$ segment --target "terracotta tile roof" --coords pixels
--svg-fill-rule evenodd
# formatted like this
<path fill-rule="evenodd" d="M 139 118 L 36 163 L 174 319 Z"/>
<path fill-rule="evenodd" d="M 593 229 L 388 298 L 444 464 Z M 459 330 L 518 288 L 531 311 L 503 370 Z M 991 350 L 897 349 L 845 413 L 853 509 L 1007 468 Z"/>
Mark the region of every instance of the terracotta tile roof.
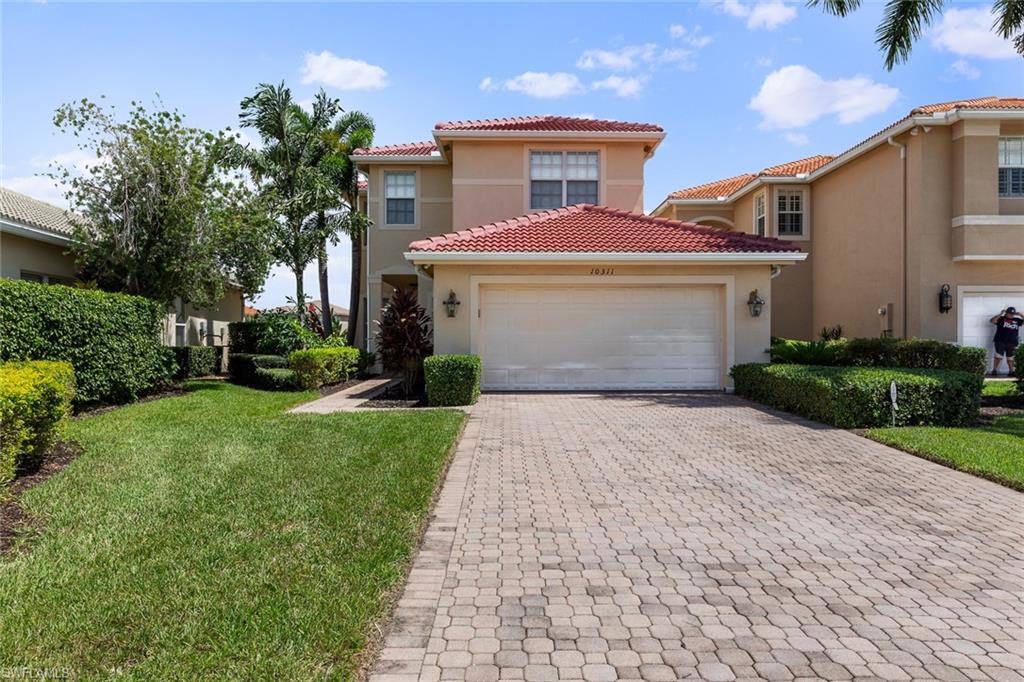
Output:
<path fill-rule="evenodd" d="M 798 252 L 799 248 L 786 241 L 733 232 L 604 207 L 580 204 L 563 208 L 537 212 L 511 219 L 410 243 L 411 251 L 431 252 L 596 253 L 733 253 Z"/>
<path fill-rule="evenodd" d="M 430 141 L 425 142 L 419 142 L 379 146 L 367 148 L 357 149 L 352 152 L 352 156 L 426 156 L 438 153 L 438 147 L 434 142 Z"/>
<path fill-rule="evenodd" d="M 781 164 L 763 169 L 756 175 L 761 176 L 776 177 L 795 176 L 812 172 L 818 168 L 833 160 L 836 157 L 828 155 L 817 155 L 810 157 Z"/>
<path fill-rule="evenodd" d="M 715 199 L 723 196 L 727 196 L 754 180 L 757 176 L 756 174 L 748 173 L 676 191 L 670 194 L 670 198 L 679 199 Z"/>
<path fill-rule="evenodd" d="M 931 104 L 917 107 L 911 111 L 911 115 L 918 114 L 942 113 L 956 110 L 965 109 L 970 110 L 975 109 L 1024 109 L 1024 98 L 1018 97 L 982 97 L 976 98 Z"/>
<path fill-rule="evenodd" d="M 442 122 L 435 124 L 434 131 L 463 131 L 556 132 L 626 132 L 659 133 L 664 131 L 660 125 L 647 123 L 624 122 L 612 120 L 548 115 L 520 117 Z"/>
<path fill-rule="evenodd" d="M 73 234 L 74 228 L 70 218 L 73 214 L 66 210 L 6 188 L 0 187 L 0 218 L 5 218 L 14 222 L 48 231 L 68 237 Z"/>

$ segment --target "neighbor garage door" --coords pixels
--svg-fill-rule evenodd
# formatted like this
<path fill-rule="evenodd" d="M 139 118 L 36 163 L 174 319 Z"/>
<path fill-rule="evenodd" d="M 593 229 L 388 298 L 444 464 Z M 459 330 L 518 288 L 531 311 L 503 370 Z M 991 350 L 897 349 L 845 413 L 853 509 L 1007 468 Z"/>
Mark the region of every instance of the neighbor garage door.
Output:
<path fill-rule="evenodd" d="M 723 333 L 722 286 L 526 286 L 482 285 L 477 349 L 482 358 L 484 389 L 501 390 L 649 389 L 716 389 L 721 387 Z"/>
<path fill-rule="evenodd" d="M 982 291 L 964 292 L 960 314 L 960 341 L 962 345 L 986 348 L 991 361 L 995 328 L 989 320 L 1007 306 L 1012 306 L 1024 311 L 1024 287 L 1019 288 L 988 292 Z"/>

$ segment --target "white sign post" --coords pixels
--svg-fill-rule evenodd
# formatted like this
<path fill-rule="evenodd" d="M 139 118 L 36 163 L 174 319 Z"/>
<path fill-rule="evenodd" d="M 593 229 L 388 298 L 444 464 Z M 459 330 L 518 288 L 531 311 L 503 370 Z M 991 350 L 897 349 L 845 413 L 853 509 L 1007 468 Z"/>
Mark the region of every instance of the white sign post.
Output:
<path fill-rule="evenodd" d="M 897 384 L 895 380 L 893 380 L 890 385 L 890 394 L 892 421 L 892 426 L 896 427 L 896 412 L 898 411 L 897 396 Z"/>

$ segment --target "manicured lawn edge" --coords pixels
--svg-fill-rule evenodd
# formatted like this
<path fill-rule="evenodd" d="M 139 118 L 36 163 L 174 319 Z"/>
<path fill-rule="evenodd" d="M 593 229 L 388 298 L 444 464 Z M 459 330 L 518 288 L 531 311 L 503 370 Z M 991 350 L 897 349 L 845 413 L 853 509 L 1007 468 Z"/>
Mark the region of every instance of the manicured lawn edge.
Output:
<path fill-rule="evenodd" d="M 423 519 L 417 529 L 412 549 L 402 569 L 402 579 L 395 584 L 394 588 L 383 596 L 383 611 L 380 619 L 370 626 L 363 648 L 355 658 L 354 680 L 366 680 L 383 647 L 395 615 L 397 605 L 408 583 L 411 570 L 419 553 L 452 464 L 470 418 L 461 410 L 446 408 L 426 408 L 430 409 L 445 409 L 449 411 L 462 412 L 463 420 L 458 432 L 446 455 Z"/>
<path fill-rule="evenodd" d="M 869 429 L 852 431 L 856 434 L 873 441 L 900 451 L 963 473 L 969 474 L 1024 493 L 1024 481 L 1015 480 L 980 467 L 964 465 L 938 454 L 904 444 L 895 439 L 886 438 L 880 434 L 873 433 Z"/>

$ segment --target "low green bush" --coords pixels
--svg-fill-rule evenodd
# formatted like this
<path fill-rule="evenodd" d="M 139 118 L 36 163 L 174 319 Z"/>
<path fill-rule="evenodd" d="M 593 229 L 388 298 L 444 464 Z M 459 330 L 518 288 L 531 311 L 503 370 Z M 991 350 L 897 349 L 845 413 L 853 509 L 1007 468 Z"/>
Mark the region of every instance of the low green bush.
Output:
<path fill-rule="evenodd" d="M 1015 350 L 1014 359 L 1015 357 L 1015 374 L 1017 378 L 1017 386 L 1020 393 L 1024 394 L 1024 345 L 1019 345 Z"/>
<path fill-rule="evenodd" d="M 77 388 L 75 403 L 117 403 L 129 401 L 169 380 L 174 369 L 160 337 L 165 311 L 159 303 L 140 297 L 15 280 L 0 279 L 0 361 L 19 360 L 49 360 L 69 362 L 74 369 Z"/>
<path fill-rule="evenodd" d="M 964 426 L 978 417 L 983 378 L 971 373 L 946 370 L 846 367 L 750 363 L 734 366 L 731 371 L 737 395 L 818 421 L 843 428 L 862 428 L 891 425 L 893 421 L 889 392 L 891 382 L 896 381 L 898 409 L 895 414 L 896 426 L 914 425 Z"/>
<path fill-rule="evenodd" d="M 770 350 L 772 362 L 805 365 L 838 365 L 843 364 L 844 352 L 846 344 L 846 339 L 809 341 L 779 338 L 773 338 Z"/>
<path fill-rule="evenodd" d="M 257 369 L 283 369 L 288 367 L 288 358 L 276 355 L 266 355 L 246 353 L 231 353 L 228 360 L 228 373 L 230 382 L 246 385 L 253 385 L 254 383 Z"/>
<path fill-rule="evenodd" d="M 65 419 L 70 413 L 75 391 L 75 378 L 71 363 L 51 361 L 31 361 L 27 362 L 11 362 L 0 364 L 0 487 L 9 483 L 19 470 L 37 467 L 58 436 Z"/>
<path fill-rule="evenodd" d="M 287 356 L 292 351 L 306 347 L 303 338 L 303 330 L 297 319 L 289 313 L 264 313 L 252 319 L 228 324 L 229 346 L 231 353 L 240 353 Z"/>
<path fill-rule="evenodd" d="M 424 360 L 424 373 L 428 403 L 433 406 L 462 406 L 475 404 L 479 398 L 482 369 L 481 359 L 477 356 L 451 354 L 430 356 Z"/>
<path fill-rule="evenodd" d="M 292 391 L 301 389 L 298 373 L 286 368 L 270 368 L 256 367 L 252 387 L 268 390 Z"/>
<path fill-rule="evenodd" d="M 221 349 L 211 346 L 183 346 L 173 348 L 177 366 L 177 377 L 183 379 L 197 377 L 208 376 L 217 372 L 218 357 Z"/>
<path fill-rule="evenodd" d="M 986 351 L 980 348 L 959 346 L 949 343 L 926 339 L 899 339 L 888 337 L 881 338 L 859 338 L 849 340 L 846 344 L 844 353 L 845 359 L 841 364 L 868 367 L 901 367 L 960 371 L 983 375 L 986 370 Z"/>
<path fill-rule="evenodd" d="M 361 353 L 358 348 L 334 346 L 293 351 L 289 356 L 288 361 L 289 368 L 297 374 L 299 383 L 303 388 L 312 389 L 325 385 L 336 384 L 345 381 L 358 371 Z"/>

